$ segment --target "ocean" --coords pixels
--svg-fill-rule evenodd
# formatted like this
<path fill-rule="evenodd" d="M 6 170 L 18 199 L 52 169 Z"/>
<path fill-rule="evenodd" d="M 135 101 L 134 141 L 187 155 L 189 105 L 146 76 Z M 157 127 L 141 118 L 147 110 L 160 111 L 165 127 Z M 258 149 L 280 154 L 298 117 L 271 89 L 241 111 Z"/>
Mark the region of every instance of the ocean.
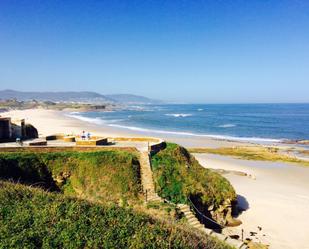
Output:
<path fill-rule="evenodd" d="M 195 136 L 259 142 L 279 142 L 283 140 L 309 140 L 309 104 L 171 104 L 169 105 L 159 105 L 131 106 L 123 110 L 108 112 L 97 112 L 71 113 L 70 116 L 100 125 L 105 125 L 142 133 L 167 134 L 181 136 Z"/>

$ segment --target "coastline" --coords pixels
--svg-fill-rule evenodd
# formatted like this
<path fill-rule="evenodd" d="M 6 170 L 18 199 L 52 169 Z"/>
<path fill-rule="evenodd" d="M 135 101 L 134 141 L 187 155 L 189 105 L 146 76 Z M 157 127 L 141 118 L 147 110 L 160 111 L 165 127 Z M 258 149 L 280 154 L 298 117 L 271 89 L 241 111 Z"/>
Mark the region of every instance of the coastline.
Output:
<path fill-rule="evenodd" d="M 309 173 L 309 169 L 305 167 L 301 167 L 284 163 L 278 163 L 242 160 L 224 156 L 205 154 L 194 155 L 200 162 L 205 167 L 217 169 L 222 169 L 229 172 L 223 175 L 232 183 L 238 194 L 247 200 L 247 211 L 243 212 L 239 217 L 243 222 L 242 226 L 230 229 L 234 234 L 239 233 L 240 229 L 244 228 L 245 232 L 257 232 L 258 226 L 262 226 L 262 231 L 258 234 L 254 240 L 263 242 L 272 246 L 269 248 L 302 248 L 301 246 L 309 244 L 307 236 L 309 229 L 306 229 L 307 225 L 309 209 L 308 183 Z M 3 116 L 9 116 L 13 118 L 24 118 L 26 122 L 30 123 L 38 129 L 40 136 L 45 136 L 57 133 L 74 134 L 80 134 L 84 130 L 94 135 L 109 137 L 138 137 L 153 136 L 177 143 L 186 147 L 207 147 L 212 148 L 257 145 L 245 142 L 223 140 L 206 137 L 189 137 L 164 134 L 142 133 L 108 126 L 103 123 L 98 124 L 81 120 L 68 116 L 68 112 L 42 109 L 28 109 L 30 110 L 12 111 L 0 114 Z M 254 177 L 243 176 L 235 174 L 230 171 L 238 171 L 243 172 Z M 250 236 L 246 233 L 246 237 Z"/>
<path fill-rule="evenodd" d="M 209 137 L 202 137 L 182 136 L 175 134 L 160 134 L 153 132 L 141 132 L 109 126 L 101 122 L 97 123 L 92 120 L 87 121 L 87 118 L 83 118 L 83 120 L 73 117 L 70 112 L 53 110 L 39 109 L 28 109 L 26 110 L 14 110 L 7 112 L 1 113 L 2 116 L 9 116 L 15 119 L 24 118 L 26 122 L 30 123 L 36 127 L 39 132 L 39 136 L 45 136 L 57 133 L 74 134 L 81 134 L 83 130 L 100 136 L 111 137 L 119 136 L 134 137 L 156 137 L 180 144 L 181 145 L 187 147 L 206 147 L 215 148 L 219 147 L 242 146 L 250 145 L 254 144 L 242 141 L 235 141 L 223 139 L 217 139 Z"/>
<path fill-rule="evenodd" d="M 265 143 L 265 138 L 263 143 L 257 139 L 256 142 L 252 141 L 247 141 L 241 138 L 235 140 L 222 136 L 214 136 L 210 135 L 204 136 L 191 135 L 186 133 L 170 132 L 157 132 L 149 129 L 139 130 L 130 129 L 123 127 L 119 127 L 115 125 L 106 124 L 103 120 L 99 119 L 89 118 L 81 116 L 76 117 L 74 112 L 68 111 L 51 110 L 40 108 L 37 109 L 15 110 L 1 113 L 0 115 L 6 116 L 10 116 L 13 118 L 24 118 L 26 122 L 29 122 L 39 129 L 39 136 L 45 136 L 57 133 L 62 133 L 78 135 L 84 130 L 93 134 L 106 137 L 124 136 L 127 137 L 155 137 L 179 144 L 185 147 L 192 147 L 199 148 L 206 147 L 210 148 L 231 147 L 254 146 L 271 146 L 279 148 L 284 151 L 285 150 L 290 151 L 297 150 L 301 151 L 308 147 L 302 145 L 277 142 L 275 139 L 270 139 L 268 143 Z M 300 156 L 307 157 L 304 155 L 296 155 Z"/>

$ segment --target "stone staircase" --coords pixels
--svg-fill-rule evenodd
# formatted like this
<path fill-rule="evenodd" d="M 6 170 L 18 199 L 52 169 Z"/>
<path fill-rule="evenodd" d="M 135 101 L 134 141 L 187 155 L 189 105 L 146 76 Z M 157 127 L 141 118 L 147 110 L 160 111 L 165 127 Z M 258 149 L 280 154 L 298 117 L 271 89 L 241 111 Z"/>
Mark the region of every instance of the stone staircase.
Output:
<path fill-rule="evenodd" d="M 149 153 L 146 151 L 141 151 L 140 156 L 140 166 L 141 176 L 141 180 L 143 191 L 145 195 L 145 200 L 146 202 L 153 201 L 163 202 L 163 199 L 157 195 L 154 184 L 150 162 Z"/>
<path fill-rule="evenodd" d="M 178 208 L 184 215 L 187 220 L 189 225 L 195 228 L 203 231 L 204 232 L 206 228 L 200 222 L 196 217 L 194 213 L 191 210 L 189 206 L 190 205 L 182 204 L 178 204 L 177 206 Z"/>
<path fill-rule="evenodd" d="M 158 196 L 155 189 L 152 172 L 151 167 L 150 156 L 147 150 L 140 150 L 140 162 L 141 180 L 143 191 L 145 195 L 145 202 L 157 201 L 158 202 L 164 202 L 164 199 Z M 227 236 L 222 234 L 216 233 L 212 230 L 207 228 L 197 219 L 195 214 L 191 210 L 189 205 L 183 204 L 177 204 L 177 208 L 183 213 L 187 220 L 189 225 L 190 226 L 203 232 L 210 236 L 212 236 L 233 246 L 240 249 L 247 249 L 248 247 L 241 241 L 233 239 Z"/>
<path fill-rule="evenodd" d="M 218 233 L 217 233 L 212 230 L 207 228 L 197 219 L 195 214 L 191 211 L 190 206 L 185 204 L 178 204 L 177 206 L 179 209 L 184 215 L 189 225 L 190 226 L 203 232 L 210 236 L 216 237 L 218 239 L 222 241 L 224 241 L 230 245 L 234 246 L 235 248 L 244 249 L 248 249 L 247 245 L 243 242 L 238 240 L 232 239 L 228 236 Z"/>

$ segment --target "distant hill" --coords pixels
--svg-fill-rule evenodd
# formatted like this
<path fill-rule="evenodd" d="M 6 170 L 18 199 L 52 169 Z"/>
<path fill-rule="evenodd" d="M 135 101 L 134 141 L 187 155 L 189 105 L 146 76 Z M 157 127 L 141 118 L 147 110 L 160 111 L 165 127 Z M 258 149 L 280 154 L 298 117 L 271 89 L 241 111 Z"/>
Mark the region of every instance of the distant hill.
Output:
<path fill-rule="evenodd" d="M 112 99 L 117 102 L 121 103 L 138 104 L 155 104 L 162 103 L 162 101 L 156 100 L 141 96 L 129 94 L 113 94 L 111 95 L 105 95 L 107 98 Z"/>
<path fill-rule="evenodd" d="M 148 104 L 159 103 L 160 101 L 155 100 L 151 99 L 141 96 L 125 94 L 108 95 L 104 95 L 94 92 L 83 91 L 81 92 L 74 92 L 70 91 L 66 92 L 26 92 L 11 90 L 2 90 L 0 93 L 0 99 L 6 100 L 7 99 L 16 99 L 20 101 L 36 100 L 41 101 L 67 102 L 73 102 L 96 103 L 109 103 L 132 104 Z"/>

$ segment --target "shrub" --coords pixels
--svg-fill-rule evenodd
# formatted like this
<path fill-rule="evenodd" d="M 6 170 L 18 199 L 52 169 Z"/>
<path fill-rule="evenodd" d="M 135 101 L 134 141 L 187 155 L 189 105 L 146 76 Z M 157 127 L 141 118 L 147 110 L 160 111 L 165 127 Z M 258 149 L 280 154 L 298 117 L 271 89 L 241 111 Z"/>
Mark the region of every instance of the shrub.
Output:
<path fill-rule="evenodd" d="M 217 173 L 208 169 L 203 168 L 197 161 L 186 149 L 175 144 L 168 143 L 166 149 L 152 157 L 152 166 L 154 177 L 156 190 L 160 196 L 169 200 L 175 203 L 187 203 L 188 197 L 193 198 L 204 205 L 209 206 L 213 205 L 217 209 L 226 199 L 232 200 L 236 199 L 236 194 L 229 181 Z"/>

